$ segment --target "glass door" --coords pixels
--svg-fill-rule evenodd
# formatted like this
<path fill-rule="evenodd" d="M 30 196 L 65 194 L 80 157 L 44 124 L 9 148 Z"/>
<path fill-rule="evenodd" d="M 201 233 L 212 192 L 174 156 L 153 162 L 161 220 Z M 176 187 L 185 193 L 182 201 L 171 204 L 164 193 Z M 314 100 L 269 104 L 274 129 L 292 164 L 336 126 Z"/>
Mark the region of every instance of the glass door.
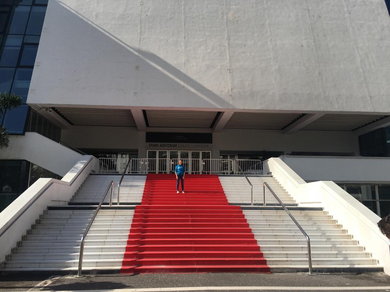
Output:
<path fill-rule="evenodd" d="M 117 171 L 121 174 L 122 174 L 129 160 L 129 154 L 127 153 L 119 153 L 117 160 Z"/>
<path fill-rule="evenodd" d="M 201 156 L 201 152 L 199 151 L 192 151 L 191 154 L 191 158 L 189 162 L 189 167 L 191 171 L 191 173 L 196 174 L 200 174 L 202 170 L 202 162 L 200 158 Z"/>
<path fill-rule="evenodd" d="M 164 150 L 160 150 L 159 152 L 158 150 L 158 155 L 157 172 L 160 173 L 169 173 L 168 160 L 168 151 Z"/>
<path fill-rule="evenodd" d="M 172 173 L 174 173 L 175 167 L 178 163 L 179 155 L 179 151 L 175 150 L 171 150 L 170 152 L 169 150 L 169 159 L 171 160 L 171 164 L 170 171 Z"/>
<path fill-rule="evenodd" d="M 184 166 L 187 173 L 191 173 L 191 170 L 189 166 L 189 156 L 190 152 L 188 151 L 179 151 L 179 159 L 182 160 Z"/>

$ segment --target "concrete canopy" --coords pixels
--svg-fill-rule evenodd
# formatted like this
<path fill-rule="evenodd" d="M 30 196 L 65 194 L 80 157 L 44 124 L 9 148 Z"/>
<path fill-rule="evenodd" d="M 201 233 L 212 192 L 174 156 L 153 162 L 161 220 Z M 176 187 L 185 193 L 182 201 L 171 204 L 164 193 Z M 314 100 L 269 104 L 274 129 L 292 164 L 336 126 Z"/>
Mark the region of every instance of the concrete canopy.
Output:
<path fill-rule="evenodd" d="M 390 78 L 389 44 L 390 30 L 388 13 L 383 0 L 266 0 L 262 1 L 252 0 L 166 0 L 162 1 L 110 0 L 53 0 L 49 3 L 27 103 L 43 106 L 91 106 L 183 108 L 225 110 L 249 110 L 299 112 L 371 113 L 384 114 L 390 113 Z"/>

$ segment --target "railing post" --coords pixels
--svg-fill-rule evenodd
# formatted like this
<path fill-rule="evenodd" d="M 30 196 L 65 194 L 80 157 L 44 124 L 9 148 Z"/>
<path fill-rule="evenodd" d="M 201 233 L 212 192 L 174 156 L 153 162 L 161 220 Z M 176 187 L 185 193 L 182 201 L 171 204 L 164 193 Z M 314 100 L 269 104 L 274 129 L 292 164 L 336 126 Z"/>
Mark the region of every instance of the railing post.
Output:
<path fill-rule="evenodd" d="M 111 185 L 111 190 L 110 201 L 109 205 L 112 206 L 113 200 L 113 185 Z M 119 189 L 119 184 L 118 187 Z"/>
<path fill-rule="evenodd" d="M 254 193 L 253 186 L 251 186 L 251 206 L 255 205 L 254 204 Z"/>
<path fill-rule="evenodd" d="M 266 206 L 266 194 L 265 191 L 266 193 L 266 188 L 264 183 L 263 185 L 263 206 Z"/>
<path fill-rule="evenodd" d="M 81 239 L 80 251 L 79 255 L 78 272 L 78 277 L 81 277 L 82 273 L 83 254 L 84 252 L 84 236 L 82 236 Z"/>
<path fill-rule="evenodd" d="M 309 237 L 307 237 L 307 243 L 308 255 L 309 269 L 309 273 L 311 276 L 312 272 L 312 263 L 311 248 L 311 241 Z"/>

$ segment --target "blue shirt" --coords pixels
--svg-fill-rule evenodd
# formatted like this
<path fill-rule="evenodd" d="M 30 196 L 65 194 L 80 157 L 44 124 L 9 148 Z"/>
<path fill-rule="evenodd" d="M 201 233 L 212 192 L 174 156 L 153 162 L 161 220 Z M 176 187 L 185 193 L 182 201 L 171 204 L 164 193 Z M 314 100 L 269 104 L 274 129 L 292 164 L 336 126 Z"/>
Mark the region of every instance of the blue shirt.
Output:
<path fill-rule="evenodd" d="M 184 175 L 185 171 L 185 169 L 184 165 L 177 165 L 175 168 L 175 172 L 176 174 L 182 176 L 180 175 Z"/>

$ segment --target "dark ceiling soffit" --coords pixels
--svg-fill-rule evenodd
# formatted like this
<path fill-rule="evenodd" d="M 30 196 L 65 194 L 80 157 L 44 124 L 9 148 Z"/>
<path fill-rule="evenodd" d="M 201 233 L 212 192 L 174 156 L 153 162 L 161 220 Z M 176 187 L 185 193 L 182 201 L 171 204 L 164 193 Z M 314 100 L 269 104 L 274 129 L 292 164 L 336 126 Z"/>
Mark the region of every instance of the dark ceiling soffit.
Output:
<path fill-rule="evenodd" d="M 74 124 L 65 116 L 58 110 L 56 108 L 52 107 L 51 109 L 60 116 L 68 123 L 73 126 Z"/>
<path fill-rule="evenodd" d="M 289 123 L 280 129 L 283 130 L 285 129 L 296 122 L 300 119 L 304 117 L 306 114 L 302 114 L 296 118 Z"/>
<path fill-rule="evenodd" d="M 146 126 L 149 127 L 149 123 L 146 110 L 142 110 L 143 115 Z"/>
<path fill-rule="evenodd" d="M 211 129 L 214 128 L 215 125 L 219 118 L 221 114 L 221 112 L 217 112 L 217 113 L 210 126 Z"/>
<path fill-rule="evenodd" d="M 383 116 L 381 117 L 376 119 L 372 121 L 361 126 L 355 128 L 350 131 L 355 131 L 365 127 L 374 123 L 382 120 L 389 117 L 390 116 Z"/>

